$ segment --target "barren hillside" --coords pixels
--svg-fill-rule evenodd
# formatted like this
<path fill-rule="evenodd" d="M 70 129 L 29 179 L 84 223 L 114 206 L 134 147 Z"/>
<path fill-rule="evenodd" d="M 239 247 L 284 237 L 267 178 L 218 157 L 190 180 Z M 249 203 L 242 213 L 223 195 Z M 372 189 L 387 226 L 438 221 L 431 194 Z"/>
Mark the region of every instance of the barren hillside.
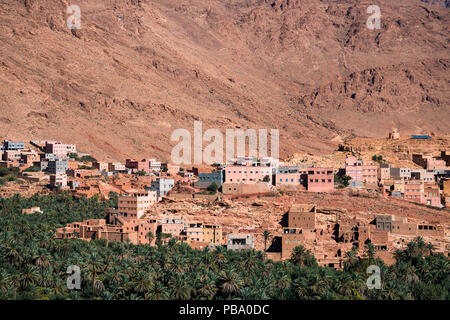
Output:
<path fill-rule="evenodd" d="M 403 134 L 433 131 L 438 134 L 450 133 L 449 9 L 415 0 L 378 0 L 382 17 L 380 30 L 366 29 L 367 8 L 373 2 L 361 0 L 115 0 L 76 0 L 81 9 L 81 29 L 71 32 L 66 26 L 66 8 L 73 3 L 66 0 L 2 0 L 0 7 L 0 138 L 21 139 L 54 139 L 77 143 L 81 151 L 92 152 L 95 156 L 121 160 L 130 156 L 156 156 L 167 159 L 174 144 L 170 140 L 171 132 L 178 128 L 192 129 L 194 120 L 202 120 L 205 128 L 280 128 L 281 157 L 299 151 L 317 154 L 335 149 L 340 139 L 350 135 L 379 137 L 395 126 Z"/>

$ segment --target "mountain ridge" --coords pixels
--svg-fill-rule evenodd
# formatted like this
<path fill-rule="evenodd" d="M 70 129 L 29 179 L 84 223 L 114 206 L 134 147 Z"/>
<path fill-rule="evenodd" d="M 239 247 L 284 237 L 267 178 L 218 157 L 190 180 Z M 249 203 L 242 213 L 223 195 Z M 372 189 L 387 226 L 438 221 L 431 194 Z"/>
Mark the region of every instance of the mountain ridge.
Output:
<path fill-rule="evenodd" d="M 284 157 L 295 152 L 323 153 L 334 149 L 340 140 L 350 135 L 379 137 L 395 126 L 403 134 L 429 132 L 450 133 L 450 117 L 448 28 L 449 14 L 447 9 L 413 0 L 396 3 L 380 0 L 381 30 L 366 29 L 368 1 L 231 0 L 221 1 L 176 0 L 80 1 L 82 29 L 70 31 L 65 25 L 68 1 L 10 0 L 0 4 L 2 25 L 0 56 L 0 106 L 2 110 L 0 137 L 14 139 L 53 139 L 77 143 L 80 149 L 105 159 L 122 160 L 128 157 L 156 156 L 168 160 L 174 142 L 169 141 L 172 131 L 181 127 L 192 131 L 194 120 L 202 120 L 205 128 L 278 128 L 280 132 L 280 154 Z"/>

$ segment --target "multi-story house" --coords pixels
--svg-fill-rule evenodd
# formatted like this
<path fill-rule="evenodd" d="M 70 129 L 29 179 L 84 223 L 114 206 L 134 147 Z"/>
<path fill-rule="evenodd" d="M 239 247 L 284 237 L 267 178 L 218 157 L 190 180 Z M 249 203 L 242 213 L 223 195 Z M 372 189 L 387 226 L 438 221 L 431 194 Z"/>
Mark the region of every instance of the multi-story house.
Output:
<path fill-rule="evenodd" d="M 141 161 L 140 161 L 133 159 L 126 159 L 125 167 L 128 169 L 130 169 L 135 172 L 138 172 L 143 171 L 147 173 L 151 172 L 150 171 L 148 166 L 148 162 L 143 160 Z"/>
<path fill-rule="evenodd" d="M 119 215 L 128 218 L 134 218 L 140 219 L 151 206 L 156 203 L 156 192 L 150 191 L 143 191 L 139 192 L 135 192 L 124 195 L 118 196 L 118 207 L 117 211 Z"/>
<path fill-rule="evenodd" d="M 185 226 L 184 221 L 182 216 L 166 216 L 161 219 L 161 232 L 165 234 L 169 234 L 173 237 L 181 235 L 184 231 L 185 230 Z"/>
<path fill-rule="evenodd" d="M 199 222 L 192 221 L 187 223 L 185 231 L 186 233 L 188 243 L 191 242 L 204 242 L 204 238 L 203 223 Z"/>
<path fill-rule="evenodd" d="M 389 180 L 390 178 L 390 164 L 380 164 L 379 168 L 378 169 L 378 179 L 380 179 L 382 181 Z"/>
<path fill-rule="evenodd" d="M 363 185 L 363 169 L 362 171 L 363 161 L 360 159 L 355 158 L 357 157 L 352 156 L 348 156 L 346 157 L 345 168 L 345 173 L 346 175 L 351 177 L 351 179 L 349 183 L 351 187 L 361 188 Z"/>
<path fill-rule="evenodd" d="M 425 183 L 424 186 L 424 190 L 423 203 L 429 206 L 437 207 L 441 207 L 441 199 L 439 186 L 435 183 Z"/>
<path fill-rule="evenodd" d="M 411 173 L 411 178 L 415 180 L 420 180 L 426 183 L 434 183 L 436 178 L 435 171 L 425 170 L 426 169 L 421 169 L 419 170 L 412 170 Z"/>
<path fill-rule="evenodd" d="M 254 248 L 254 235 L 252 234 L 236 233 L 230 233 L 229 235 L 228 233 L 227 245 L 227 249 L 230 250 L 240 251 L 241 250 L 249 250 Z"/>
<path fill-rule="evenodd" d="M 373 188 L 377 187 L 378 181 L 378 167 L 371 161 L 364 161 L 353 156 L 347 156 L 345 166 L 346 175 L 351 176 L 350 186 L 360 188 L 364 186 L 367 188 Z"/>
<path fill-rule="evenodd" d="M 204 224 L 203 227 L 203 236 L 204 242 L 215 244 L 222 244 L 223 238 L 222 232 L 222 228 L 218 225 L 208 224 Z"/>
<path fill-rule="evenodd" d="M 56 173 L 58 174 L 54 174 L 50 175 L 50 184 L 52 187 L 56 187 L 63 188 L 67 187 L 67 175 L 64 173 Z"/>
<path fill-rule="evenodd" d="M 414 180 L 407 180 L 405 181 L 404 192 L 404 199 L 406 200 L 415 202 L 420 203 L 424 203 L 424 184 L 422 181 Z"/>
<path fill-rule="evenodd" d="M 54 141 L 46 141 L 45 147 L 45 151 L 46 153 L 50 153 L 55 155 L 58 157 L 64 158 L 68 156 L 68 154 L 77 152 L 76 145 L 72 144 L 64 144 L 60 142 Z"/>
<path fill-rule="evenodd" d="M 20 161 L 21 159 L 21 152 L 22 151 L 13 149 L 11 150 L 5 150 L 2 155 L 2 160 L 5 161 Z"/>
<path fill-rule="evenodd" d="M 220 171 L 216 171 L 207 173 L 199 173 L 198 176 L 198 182 L 195 183 L 195 187 L 200 188 L 206 188 L 212 184 L 213 183 L 217 183 L 215 184 L 219 187 L 223 184 L 224 180 L 224 172 L 225 171 L 221 170 Z"/>
<path fill-rule="evenodd" d="M 105 172 L 109 171 L 109 166 L 107 162 L 94 161 L 92 165 L 94 169 L 95 169 L 99 171 L 105 171 Z"/>
<path fill-rule="evenodd" d="M 21 150 L 25 148 L 25 143 L 21 142 L 14 142 L 6 140 L 4 140 L 4 144 L 3 145 L 2 150 Z"/>
<path fill-rule="evenodd" d="M 307 189 L 310 192 L 328 192 L 334 190 L 334 168 L 308 168 Z"/>
<path fill-rule="evenodd" d="M 54 160 L 49 160 L 47 163 L 46 171 L 52 174 L 65 173 L 68 169 L 68 160 L 66 159 L 56 159 Z"/>
<path fill-rule="evenodd" d="M 266 178 L 268 183 L 272 183 L 272 168 L 264 166 L 265 167 L 259 166 L 227 166 L 225 169 L 225 183 L 251 183 L 262 182 Z"/>
<path fill-rule="evenodd" d="M 409 168 L 391 168 L 390 171 L 391 179 L 396 180 L 401 180 L 410 179 L 411 177 L 411 169 Z"/>
<path fill-rule="evenodd" d="M 118 163 L 108 163 L 108 171 L 111 172 L 126 172 L 127 170 L 124 164 Z"/>
<path fill-rule="evenodd" d="M 157 196 L 157 201 L 161 201 L 162 197 L 167 195 L 169 192 L 174 186 L 174 180 L 173 178 L 159 177 L 157 179 L 151 182 L 151 185 L 150 190 L 155 191 Z"/>
<path fill-rule="evenodd" d="M 371 189 L 376 188 L 378 184 L 378 177 L 377 173 L 378 169 L 378 166 L 373 163 L 372 161 L 367 161 L 369 162 L 363 162 L 362 169 L 362 180 L 365 187 Z"/>

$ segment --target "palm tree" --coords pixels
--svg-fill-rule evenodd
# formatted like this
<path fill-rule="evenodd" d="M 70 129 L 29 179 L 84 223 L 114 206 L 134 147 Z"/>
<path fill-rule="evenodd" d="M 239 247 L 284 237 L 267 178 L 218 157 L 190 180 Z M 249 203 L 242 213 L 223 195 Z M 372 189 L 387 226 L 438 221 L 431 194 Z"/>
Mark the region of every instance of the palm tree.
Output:
<path fill-rule="evenodd" d="M 223 293 L 228 295 L 228 300 L 230 300 L 233 293 L 239 292 L 243 285 L 243 281 L 240 277 L 234 270 L 235 269 L 227 269 L 229 270 L 221 271 L 220 276 L 221 285 L 221 289 Z"/>
<path fill-rule="evenodd" d="M 172 289 L 172 297 L 173 299 L 182 300 L 187 300 L 191 298 L 192 291 L 193 291 L 191 286 L 190 285 L 186 280 L 186 276 L 179 274 L 177 274 L 175 278 L 170 282 L 170 286 Z"/>
<path fill-rule="evenodd" d="M 13 292 L 14 292 L 13 296 L 13 300 L 16 300 L 17 295 L 17 291 L 19 288 L 21 284 L 21 275 L 19 271 L 15 270 L 13 273 L 8 276 L 7 281 L 13 288 Z"/>
<path fill-rule="evenodd" d="M 375 252 L 375 247 L 370 243 L 369 242 L 366 246 L 366 249 L 364 253 L 364 257 L 368 259 L 369 264 L 372 264 L 375 259 L 376 251 Z"/>
<path fill-rule="evenodd" d="M 31 265 L 27 265 L 23 271 L 22 270 L 20 282 L 22 288 L 28 287 L 28 286 L 33 284 L 36 283 L 39 276 L 39 275 L 35 267 Z"/>
<path fill-rule="evenodd" d="M 207 277 L 203 277 L 200 282 L 200 288 L 198 292 L 203 296 L 207 298 L 209 299 L 207 300 L 212 300 L 215 295 L 216 294 L 218 289 L 217 288 L 215 283 L 211 278 Z"/>
<path fill-rule="evenodd" d="M 102 266 L 100 265 L 98 257 L 96 253 L 92 253 L 89 260 L 90 270 L 90 274 L 92 281 L 92 299 L 96 298 L 95 297 L 95 290 L 98 288 L 102 289 L 100 288 L 103 286 L 103 282 L 101 285 L 97 282 L 96 281 L 96 275 L 102 271 Z"/>
<path fill-rule="evenodd" d="M 271 233 L 267 230 L 265 230 L 262 234 L 264 238 L 264 252 L 268 251 L 267 250 L 267 241 L 272 237 Z"/>
<path fill-rule="evenodd" d="M 303 246 L 296 246 L 292 251 L 291 257 L 290 259 L 291 263 L 299 265 L 304 267 L 308 267 L 317 266 L 317 263 L 315 258 L 311 253 L 308 249 L 307 251 Z"/>
<path fill-rule="evenodd" d="M 147 274 L 144 272 L 139 272 L 137 276 L 137 280 L 132 282 L 135 283 L 134 288 L 135 291 L 140 294 L 148 292 L 152 286 L 152 281 L 148 274 Z"/>
<path fill-rule="evenodd" d="M 149 240 L 149 244 L 150 246 L 152 242 L 155 237 L 156 236 L 152 233 L 154 232 L 149 231 L 147 234 Z"/>

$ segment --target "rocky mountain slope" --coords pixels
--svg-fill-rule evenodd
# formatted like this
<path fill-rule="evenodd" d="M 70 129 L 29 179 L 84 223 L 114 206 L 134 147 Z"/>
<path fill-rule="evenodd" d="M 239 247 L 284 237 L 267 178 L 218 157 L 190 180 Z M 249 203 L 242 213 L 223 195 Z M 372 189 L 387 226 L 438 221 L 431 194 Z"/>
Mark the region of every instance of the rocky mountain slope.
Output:
<path fill-rule="evenodd" d="M 67 7 L 72 4 L 66 0 L 3 0 L 0 4 L 0 138 L 25 140 L 36 139 L 54 139 L 77 143 L 81 151 L 90 152 L 99 157 L 122 160 L 127 157 L 157 156 L 167 160 L 175 143 L 170 141 L 170 135 L 177 127 L 192 130 L 194 120 L 202 120 L 204 128 L 279 128 L 281 156 L 301 151 L 317 154 L 335 149 L 341 139 L 351 135 L 374 137 L 384 136 L 394 126 L 403 134 L 433 131 L 437 134 L 450 133 L 449 9 L 415 0 L 377 0 L 381 10 L 381 30 L 369 30 L 366 26 L 370 1 L 358 0 L 92 0 L 77 0 L 81 10 L 81 30 L 70 30 L 66 27 Z"/>

